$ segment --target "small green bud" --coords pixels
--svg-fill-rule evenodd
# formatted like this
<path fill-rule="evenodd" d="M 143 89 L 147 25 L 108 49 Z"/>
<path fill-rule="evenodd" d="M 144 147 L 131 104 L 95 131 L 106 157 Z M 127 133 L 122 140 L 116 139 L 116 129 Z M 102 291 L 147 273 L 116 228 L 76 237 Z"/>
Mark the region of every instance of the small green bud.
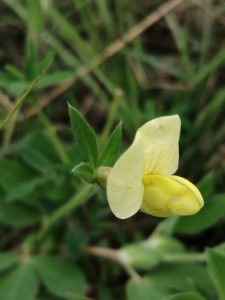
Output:
<path fill-rule="evenodd" d="M 107 180 L 109 174 L 111 170 L 111 168 L 110 167 L 102 166 L 100 167 L 96 170 L 95 177 L 97 182 L 101 187 L 106 188 Z"/>

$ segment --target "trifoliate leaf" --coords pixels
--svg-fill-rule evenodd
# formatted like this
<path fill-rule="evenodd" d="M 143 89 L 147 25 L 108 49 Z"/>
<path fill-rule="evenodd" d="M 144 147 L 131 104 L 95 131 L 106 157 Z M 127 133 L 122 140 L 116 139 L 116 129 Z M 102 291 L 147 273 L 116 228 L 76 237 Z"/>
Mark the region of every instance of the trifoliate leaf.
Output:
<path fill-rule="evenodd" d="M 1 276 L 0 285 L 0 300 L 27 300 L 34 299 L 35 296 L 37 292 L 39 283 L 38 278 L 32 266 L 27 262 L 25 262 L 13 270 L 8 272 L 2 277 Z"/>
<path fill-rule="evenodd" d="M 33 264 L 47 289 L 56 295 L 67 299 L 70 294 L 74 294 L 78 297 L 84 296 L 85 286 L 86 285 L 84 276 L 82 271 L 77 267 L 75 265 L 68 262 L 64 262 L 58 259 L 54 258 L 50 256 L 39 256 L 32 258 Z"/>

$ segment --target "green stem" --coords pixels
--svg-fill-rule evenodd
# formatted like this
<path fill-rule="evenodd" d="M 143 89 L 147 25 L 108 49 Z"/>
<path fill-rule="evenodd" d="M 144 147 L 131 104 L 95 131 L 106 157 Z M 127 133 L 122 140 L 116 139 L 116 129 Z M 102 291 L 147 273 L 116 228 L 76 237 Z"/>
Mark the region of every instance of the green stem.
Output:
<path fill-rule="evenodd" d="M 17 110 L 8 122 L 8 126 L 5 128 L 5 132 L 4 137 L 3 146 L 5 147 L 9 145 L 14 131 L 17 120 L 19 114 L 20 108 L 17 109 Z M 18 102 L 16 99 L 16 103 Z"/>
<path fill-rule="evenodd" d="M 120 99 L 122 95 L 122 91 L 119 89 L 118 88 L 115 92 L 112 103 L 109 115 L 103 132 L 100 141 L 100 146 L 99 144 L 100 151 L 101 151 L 106 143 L 111 129 L 113 124 L 118 106 L 119 102 L 119 98 Z"/>
<path fill-rule="evenodd" d="M 7 122 L 15 112 L 25 99 L 34 87 L 37 82 L 40 78 L 44 72 L 43 70 L 34 81 L 29 87 L 21 98 L 16 104 L 15 106 L 5 119 L 0 126 L 0 130 L 2 130 L 2 129 Z"/>
<path fill-rule="evenodd" d="M 136 281 L 140 281 L 141 277 L 136 271 L 130 264 L 122 264 L 122 265 L 124 269 L 130 277 L 131 278 L 133 279 L 131 280 L 138 282 Z"/>
<path fill-rule="evenodd" d="M 198 262 L 205 262 L 206 260 L 206 254 L 204 253 L 183 253 L 181 254 L 166 254 L 164 257 L 164 262 Z"/>
<path fill-rule="evenodd" d="M 81 204 L 88 198 L 89 198 L 96 188 L 96 186 L 95 185 L 83 184 L 81 188 L 76 194 L 75 196 L 71 198 L 68 202 L 63 205 L 57 210 L 54 212 L 45 225 L 39 232 L 37 235 L 37 240 L 39 241 L 43 239 L 53 226 L 56 223 L 63 217 L 67 216 L 68 215 L 72 212 Z"/>
<path fill-rule="evenodd" d="M 40 119 L 47 131 L 55 147 L 62 162 L 62 163 L 67 164 L 69 163 L 69 159 L 56 133 L 54 128 L 45 115 L 42 111 L 38 101 L 35 94 L 33 92 L 32 98 L 34 105 L 37 111 L 37 113 Z"/>
<path fill-rule="evenodd" d="M 139 281 L 141 277 L 129 263 L 123 261 L 119 255 L 120 251 L 118 250 L 107 248 L 98 247 L 92 246 L 87 246 L 82 249 L 83 251 L 84 252 L 93 255 L 101 257 L 115 261 L 121 265 L 130 277 L 131 278 L 135 281 Z"/>

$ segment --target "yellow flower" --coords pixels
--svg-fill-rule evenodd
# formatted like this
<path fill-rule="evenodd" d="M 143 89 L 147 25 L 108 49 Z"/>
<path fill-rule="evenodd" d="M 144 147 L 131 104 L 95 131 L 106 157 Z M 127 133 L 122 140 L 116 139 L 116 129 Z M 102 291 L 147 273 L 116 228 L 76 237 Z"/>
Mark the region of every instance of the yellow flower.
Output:
<path fill-rule="evenodd" d="M 107 195 L 109 204 L 112 211 L 118 218 L 124 219 L 133 215 L 140 209 L 146 213 L 159 217 L 167 217 L 173 214 L 182 215 L 189 215 L 197 213 L 204 204 L 203 199 L 198 189 L 189 181 L 181 177 L 171 175 L 175 173 L 178 167 L 179 153 L 178 143 L 179 139 L 181 122 L 178 115 L 161 117 L 148 122 L 138 129 L 132 144 L 128 149 L 118 160 L 110 172 L 107 181 Z"/>

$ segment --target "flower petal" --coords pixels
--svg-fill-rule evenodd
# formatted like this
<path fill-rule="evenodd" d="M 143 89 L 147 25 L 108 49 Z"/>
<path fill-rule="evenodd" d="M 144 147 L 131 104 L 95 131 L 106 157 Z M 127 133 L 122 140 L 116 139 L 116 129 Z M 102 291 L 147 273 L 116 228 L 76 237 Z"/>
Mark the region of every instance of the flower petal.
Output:
<path fill-rule="evenodd" d="M 178 143 L 180 132 L 181 123 L 180 119 L 178 115 L 173 115 L 175 116 L 160 117 L 146 123 L 138 130 L 141 134 L 143 139 L 144 145 L 144 174 L 167 175 L 174 174 L 178 167 L 179 153 Z"/>
<path fill-rule="evenodd" d="M 143 171 L 144 167 L 143 143 L 140 132 L 137 132 L 133 143 L 128 149 L 118 160 L 112 169 L 108 177 L 107 182 L 107 196 L 110 208 L 115 215 L 119 218 L 124 219 L 129 217 L 135 214 L 140 208 L 143 198 L 144 192 L 144 188 L 142 182 Z"/>
<path fill-rule="evenodd" d="M 171 178 L 171 179 L 177 182 L 181 185 L 186 187 L 194 195 L 197 200 L 200 207 L 201 208 L 203 207 L 204 203 L 203 197 L 202 196 L 200 192 L 196 186 L 186 179 L 185 178 L 173 175 L 169 177 Z"/>
<path fill-rule="evenodd" d="M 169 216 L 173 214 L 182 215 L 191 215 L 197 213 L 204 204 L 203 198 L 197 188 L 190 182 L 182 177 L 173 176 L 148 175 L 143 177 L 143 182 L 145 189 L 143 200 L 141 208 L 144 212 L 160 217 L 165 217 Z"/>

